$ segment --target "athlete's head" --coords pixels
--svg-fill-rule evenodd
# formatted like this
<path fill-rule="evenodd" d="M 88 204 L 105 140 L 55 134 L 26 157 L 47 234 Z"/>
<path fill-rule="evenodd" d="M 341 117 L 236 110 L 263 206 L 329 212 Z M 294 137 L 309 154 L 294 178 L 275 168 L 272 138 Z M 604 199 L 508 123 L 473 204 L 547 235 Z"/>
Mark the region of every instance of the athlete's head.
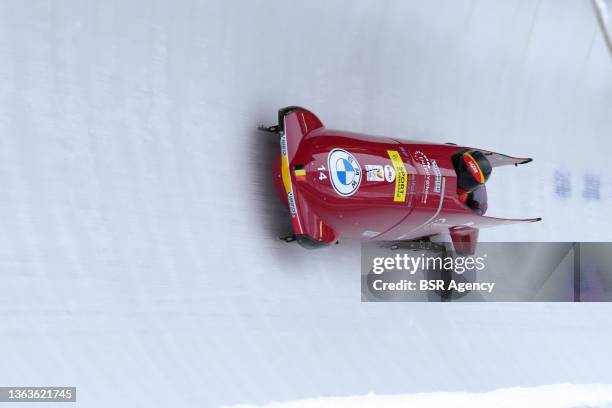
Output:
<path fill-rule="evenodd" d="M 457 171 L 457 188 L 466 192 L 471 192 L 485 183 L 488 179 L 492 170 L 492 166 L 483 153 L 475 150 L 470 150 L 462 153 L 457 157 L 455 163 Z"/>

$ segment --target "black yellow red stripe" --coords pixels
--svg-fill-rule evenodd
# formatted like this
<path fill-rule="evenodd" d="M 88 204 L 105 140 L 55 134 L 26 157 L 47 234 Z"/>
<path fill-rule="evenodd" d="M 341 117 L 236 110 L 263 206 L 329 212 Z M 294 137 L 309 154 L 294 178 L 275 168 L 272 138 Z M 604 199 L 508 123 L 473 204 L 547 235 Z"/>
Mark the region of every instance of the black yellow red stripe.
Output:
<path fill-rule="evenodd" d="M 477 162 L 472 155 L 468 152 L 466 152 L 463 157 L 464 160 L 470 172 L 478 182 L 482 184 L 485 183 L 485 177 L 480 167 Z"/>

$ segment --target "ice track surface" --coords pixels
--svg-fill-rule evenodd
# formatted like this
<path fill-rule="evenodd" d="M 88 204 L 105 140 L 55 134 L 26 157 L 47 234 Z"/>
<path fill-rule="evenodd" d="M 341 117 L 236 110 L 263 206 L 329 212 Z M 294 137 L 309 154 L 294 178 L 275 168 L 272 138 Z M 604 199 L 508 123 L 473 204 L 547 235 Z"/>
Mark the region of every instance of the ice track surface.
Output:
<path fill-rule="evenodd" d="M 0 346 L 3 351 L 0 385 L 76 385 L 81 407 L 198 407 L 334 396 L 449 391 L 481 392 L 499 388 L 564 383 L 612 383 L 612 308 L 605 304 L 361 304 L 359 285 L 359 243 L 349 241 L 314 253 L 274 240 L 289 228 L 287 215 L 274 196 L 269 169 L 279 147 L 275 138 L 254 130 L 259 123 L 273 124 L 277 108 L 298 103 L 316 112 L 328 127 L 442 142 L 451 141 L 536 159 L 526 167 L 496 169 L 490 183 L 490 215 L 544 217 L 543 223 L 487 231 L 483 240 L 611 240 L 612 173 L 609 169 L 612 126 L 612 61 L 591 3 L 582 1 L 307 1 L 27 1 L 0 2 Z"/>

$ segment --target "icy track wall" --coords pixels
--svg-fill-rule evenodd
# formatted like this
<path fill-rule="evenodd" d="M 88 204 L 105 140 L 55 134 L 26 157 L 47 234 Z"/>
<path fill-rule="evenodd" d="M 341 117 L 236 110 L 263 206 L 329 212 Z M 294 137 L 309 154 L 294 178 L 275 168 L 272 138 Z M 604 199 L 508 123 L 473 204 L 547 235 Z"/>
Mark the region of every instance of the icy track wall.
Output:
<path fill-rule="evenodd" d="M 154 1 L 3 1 L 0 6 L 0 346 L 3 351 L 1 385 L 76 385 L 80 406 L 212 406 L 337 395 L 390 394 L 426 391 L 484 391 L 497 388 L 562 383 L 611 383 L 610 308 L 606 305 L 375 305 L 359 303 L 359 243 L 349 241 L 315 253 L 274 240 L 290 226 L 284 209 L 277 203 L 270 179 L 271 161 L 278 151 L 277 140 L 254 130 L 258 123 L 272 123 L 279 107 L 297 103 L 316 111 L 329 127 L 442 142 L 451 141 L 534 158 L 529 166 L 496 170 L 490 182 L 491 215 L 545 217 L 543 223 L 483 232 L 483 239 L 610 240 L 612 179 L 609 167 L 612 121 L 612 63 L 591 3 L 575 1 L 290 2 Z"/>

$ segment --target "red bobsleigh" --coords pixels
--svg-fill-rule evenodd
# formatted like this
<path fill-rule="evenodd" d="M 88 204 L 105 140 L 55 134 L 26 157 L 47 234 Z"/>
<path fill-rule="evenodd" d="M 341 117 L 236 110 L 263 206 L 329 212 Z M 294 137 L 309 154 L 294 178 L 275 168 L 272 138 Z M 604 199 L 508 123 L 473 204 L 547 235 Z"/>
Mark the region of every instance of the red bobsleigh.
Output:
<path fill-rule="evenodd" d="M 274 183 L 280 198 L 289 209 L 294 232 L 286 240 L 295 240 L 306 248 L 316 248 L 335 243 L 341 238 L 394 241 L 426 239 L 438 235 L 450 235 L 457 253 L 473 253 L 480 228 L 513 223 L 535 222 L 542 218 L 512 219 L 488 217 L 484 215 L 487 208 L 487 197 L 485 184 L 493 167 L 529 163 L 531 158 L 518 158 L 479 149 L 454 145 L 419 142 L 327 129 L 316 115 L 305 109 L 295 106 L 279 109 L 278 125 L 259 128 L 279 135 L 281 152 L 273 167 Z"/>

